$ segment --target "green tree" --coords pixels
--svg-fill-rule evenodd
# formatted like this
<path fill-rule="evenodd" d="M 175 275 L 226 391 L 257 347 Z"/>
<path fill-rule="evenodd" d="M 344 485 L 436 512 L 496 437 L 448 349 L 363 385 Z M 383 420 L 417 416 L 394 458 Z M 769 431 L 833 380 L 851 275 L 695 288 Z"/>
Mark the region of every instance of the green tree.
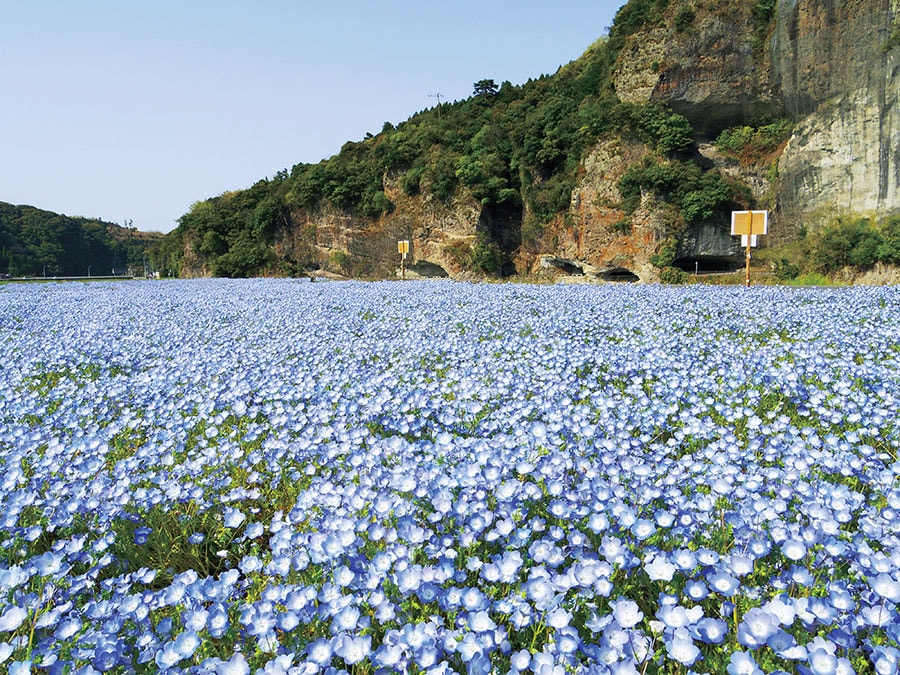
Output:
<path fill-rule="evenodd" d="M 677 11 L 675 17 L 674 25 L 677 32 L 683 32 L 690 28 L 694 21 L 695 17 L 695 13 L 693 9 L 690 5 L 682 5 Z"/>
<path fill-rule="evenodd" d="M 479 97 L 485 97 L 494 96 L 498 91 L 498 87 L 493 79 L 483 79 L 474 83 L 473 88 L 473 95 Z"/>
<path fill-rule="evenodd" d="M 678 208 L 683 218 L 688 222 L 698 222 L 711 219 L 717 210 L 724 209 L 734 197 L 732 188 L 717 171 L 704 171 L 694 163 L 675 160 L 661 162 L 651 157 L 646 159 L 642 165 L 631 167 L 620 180 L 618 185 L 624 210 L 629 213 L 637 209 L 644 191 L 653 192 L 659 197 L 671 203 Z"/>
<path fill-rule="evenodd" d="M 816 270 L 828 274 L 847 266 L 868 266 L 877 261 L 876 253 L 882 240 L 880 234 L 876 232 L 868 219 L 845 219 L 839 218 L 835 222 L 819 231 L 813 241 L 811 251 L 812 260 Z"/>
<path fill-rule="evenodd" d="M 887 264 L 900 265 L 900 216 L 893 216 L 886 219 L 881 226 L 881 243 L 877 251 L 877 257 L 879 261 Z"/>

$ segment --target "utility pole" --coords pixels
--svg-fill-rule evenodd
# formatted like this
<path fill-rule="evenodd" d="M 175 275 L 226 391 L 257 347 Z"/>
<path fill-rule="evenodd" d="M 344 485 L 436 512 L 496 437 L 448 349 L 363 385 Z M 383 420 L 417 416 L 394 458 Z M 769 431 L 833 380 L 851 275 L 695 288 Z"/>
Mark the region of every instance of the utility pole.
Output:
<path fill-rule="evenodd" d="M 438 99 L 437 100 L 437 105 L 438 109 L 439 121 L 441 118 L 441 105 L 440 100 L 443 95 L 444 97 L 444 95 L 440 93 L 436 93 L 434 94 L 430 94 L 427 96 Z"/>

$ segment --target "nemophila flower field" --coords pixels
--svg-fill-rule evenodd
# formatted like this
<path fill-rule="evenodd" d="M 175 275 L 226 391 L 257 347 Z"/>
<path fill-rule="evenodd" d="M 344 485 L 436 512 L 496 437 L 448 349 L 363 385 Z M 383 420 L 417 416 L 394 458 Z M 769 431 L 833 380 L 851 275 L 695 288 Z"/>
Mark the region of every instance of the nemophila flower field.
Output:
<path fill-rule="evenodd" d="M 5 285 L 0 293 L 0 659 L 8 672 L 425 673 L 806 673 L 897 673 L 900 638 L 900 293 L 893 289 L 792 290 L 775 288 L 549 287 L 447 283 L 220 281 Z"/>

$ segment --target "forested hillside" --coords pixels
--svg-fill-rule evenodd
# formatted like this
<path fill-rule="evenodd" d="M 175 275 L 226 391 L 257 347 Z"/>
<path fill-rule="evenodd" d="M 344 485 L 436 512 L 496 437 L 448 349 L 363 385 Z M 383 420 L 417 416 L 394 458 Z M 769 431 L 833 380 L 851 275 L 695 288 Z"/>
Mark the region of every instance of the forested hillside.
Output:
<path fill-rule="evenodd" d="M 0 273 L 15 276 L 83 276 L 89 273 L 95 276 L 110 275 L 114 269 L 143 270 L 144 258 L 162 238 L 161 234 L 140 232 L 136 230 L 100 220 L 66 216 L 29 206 L 16 206 L 0 201 Z"/>

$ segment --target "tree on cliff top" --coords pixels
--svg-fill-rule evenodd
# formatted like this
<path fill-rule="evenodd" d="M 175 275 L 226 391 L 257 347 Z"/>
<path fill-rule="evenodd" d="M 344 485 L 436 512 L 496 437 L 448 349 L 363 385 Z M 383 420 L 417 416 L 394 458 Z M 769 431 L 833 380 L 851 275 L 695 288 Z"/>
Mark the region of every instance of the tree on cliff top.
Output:
<path fill-rule="evenodd" d="M 473 95 L 482 97 L 495 95 L 498 91 L 498 87 L 493 79 L 483 79 L 474 83 L 473 88 Z"/>

